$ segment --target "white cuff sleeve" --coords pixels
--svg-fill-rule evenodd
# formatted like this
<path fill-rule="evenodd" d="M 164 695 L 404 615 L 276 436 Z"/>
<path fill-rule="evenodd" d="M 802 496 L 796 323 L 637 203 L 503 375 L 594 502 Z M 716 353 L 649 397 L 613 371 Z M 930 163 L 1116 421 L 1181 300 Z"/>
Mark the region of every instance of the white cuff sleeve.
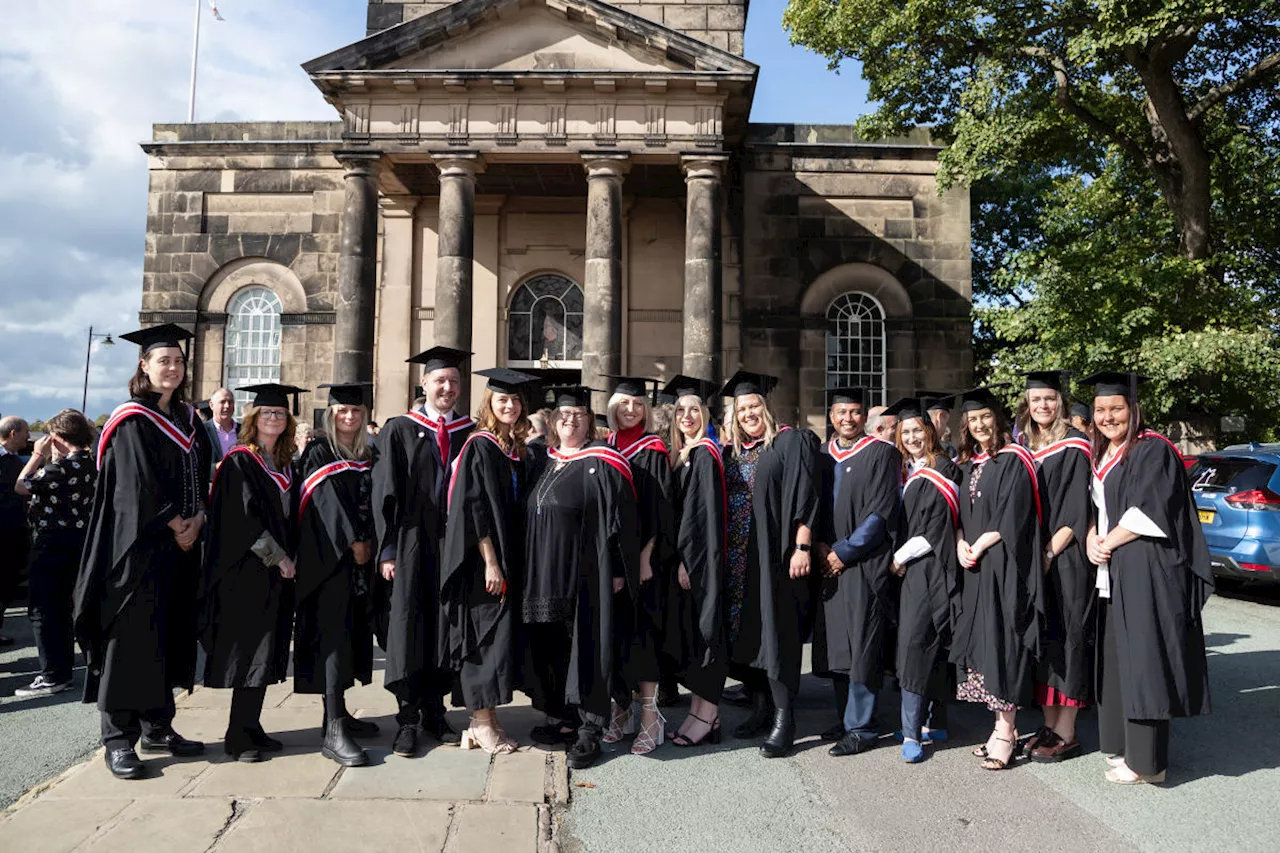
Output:
<path fill-rule="evenodd" d="M 1157 538 L 1167 538 L 1165 532 L 1137 507 L 1131 507 L 1125 511 L 1117 524 L 1141 536 Z"/>
<path fill-rule="evenodd" d="M 934 549 L 923 536 L 915 536 L 902 545 L 894 554 L 894 559 L 900 566 L 929 553 Z"/>

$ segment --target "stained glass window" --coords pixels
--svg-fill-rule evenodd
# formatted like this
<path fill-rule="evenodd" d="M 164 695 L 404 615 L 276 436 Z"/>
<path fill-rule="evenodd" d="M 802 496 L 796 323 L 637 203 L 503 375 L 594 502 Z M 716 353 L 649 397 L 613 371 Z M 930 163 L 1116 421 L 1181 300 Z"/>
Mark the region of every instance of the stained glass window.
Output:
<path fill-rule="evenodd" d="M 554 274 L 543 274 L 530 279 L 522 284 L 513 296 L 508 321 L 508 364 L 513 367 L 539 367 L 544 360 L 558 367 L 579 367 L 582 359 L 583 299 L 582 289 L 567 277 Z"/>

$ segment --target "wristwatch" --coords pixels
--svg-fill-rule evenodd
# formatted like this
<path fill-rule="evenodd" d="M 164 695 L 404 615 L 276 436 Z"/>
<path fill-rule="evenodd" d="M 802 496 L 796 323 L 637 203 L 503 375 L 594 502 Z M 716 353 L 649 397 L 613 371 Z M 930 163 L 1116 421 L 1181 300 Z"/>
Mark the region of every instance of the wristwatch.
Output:
<path fill-rule="evenodd" d="M 802 552 L 808 552 L 811 550 L 811 546 L 808 544 L 798 544 L 794 546 L 794 550 Z"/>

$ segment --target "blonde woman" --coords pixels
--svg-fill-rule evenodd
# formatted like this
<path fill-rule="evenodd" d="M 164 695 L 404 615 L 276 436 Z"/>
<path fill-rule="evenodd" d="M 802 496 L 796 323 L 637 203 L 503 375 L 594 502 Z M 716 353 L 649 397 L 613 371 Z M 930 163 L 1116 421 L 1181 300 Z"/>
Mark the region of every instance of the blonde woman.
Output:
<path fill-rule="evenodd" d="M 739 370 L 723 388 L 720 395 L 733 399 L 726 416 L 725 480 L 728 501 L 727 576 L 730 660 L 733 674 L 751 689 L 753 713 L 734 733 L 744 740 L 769 731 L 760 753 L 768 758 L 789 754 L 794 742 L 795 726 L 792 702 L 798 690 L 802 650 L 815 598 L 810 549 L 819 506 L 815 465 L 819 442 L 813 433 L 778 425 L 766 398 L 777 382 L 776 377 Z"/>
<path fill-rule="evenodd" d="M 264 753 L 282 750 L 282 742 L 266 735 L 259 720 L 267 687 L 286 679 L 293 608 L 293 580 L 296 573 L 291 553 L 291 509 L 294 495 L 291 463 L 295 452 L 295 423 L 287 399 L 305 389 L 272 383 L 236 389 L 256 394 L 240 425 L 239 442 L 220 462 L 212 487 L 209 520 L 213 534 L 209 540 L 201 602 L 201 642 L 206 654 L 203 683 L 208 687 L 233 689 L 224 751 L 242 763 L 261 761 Z"/>
<path fill-rule="evenodd" d="M 448 489 L 448 520 L 441 555 L 441 603 L 444 626 L 442 667 L 458 674 L 464 702 L 471 714 L 470 727 L 462 733 L 463 749 L 476 745 L 492 755 L 514 752 L 518 743 L 507 735 L 497 720 L 496 707 L 510 703 L 517 673 L 515 628 L 520 599 L 518 588 L 524 576 L 521 507 L 525 498 L 527 448 L 525 444 L 530 429 L 523 392 L 538 378 L 503 367 L 475 372 L 489 379 L 475 417 L 477 426 L 461 449 Z"/>
<path fill-rule="evenodd" d="M 298 502 L 297 599 L 294 656 L 294 692 L 324 696 L 322 754 L 344 766 L 363 766 L 369 758 L 352 738 L 375 736 L 379 730 L 376 723 L 350 718 L 343 695 L 357 680 L 366 685 L 372 680 L 372 624 L 370 595 L 374 535 L 370 496 L 373 452 L 365 436 L 369 410 L 364 402 L 371 383 L 320 386 L 328 389 L 328 405 L 324 414 L 324 426 L 300 452 L 298 470 L 302 488 Z"/>
<path fill-rule="evenodd" d="M 1070 427 L 1065 386 L 1067 371 L 1041 371 L 1027 373 L 1024 395 L 1017 421 L 1023 444 L 1033 453 L 1042 481 L 1043 511 L 1048 539 L 1043 554 L 1045 623 L 1036 682 L 1036 701 L 1044 710 L 1044 723 L 1027 744 L 1031 760 L 1055 763 L 1079 754 L 1082 750 L 1075 733 L 1078 710 L 1092 702 L 1095 646 L 1095 573 L 1084 550 L 1090 519 L 1091 446 L 1086 435 Z"/>

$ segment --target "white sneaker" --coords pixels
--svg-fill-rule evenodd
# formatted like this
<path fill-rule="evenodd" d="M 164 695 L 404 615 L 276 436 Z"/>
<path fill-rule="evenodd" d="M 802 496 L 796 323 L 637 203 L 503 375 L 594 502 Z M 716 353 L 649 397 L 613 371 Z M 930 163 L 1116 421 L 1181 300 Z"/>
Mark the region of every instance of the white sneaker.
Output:
<path fill-rule="evenodd" d="M 65 691 L 72 687 L 72 681 L 60 682 L 55 682 L 42 675 L 38 675 L 29 686 L 16 689 L 14 695 L 18 697 L 37 697 L 51 695 Z"/>

